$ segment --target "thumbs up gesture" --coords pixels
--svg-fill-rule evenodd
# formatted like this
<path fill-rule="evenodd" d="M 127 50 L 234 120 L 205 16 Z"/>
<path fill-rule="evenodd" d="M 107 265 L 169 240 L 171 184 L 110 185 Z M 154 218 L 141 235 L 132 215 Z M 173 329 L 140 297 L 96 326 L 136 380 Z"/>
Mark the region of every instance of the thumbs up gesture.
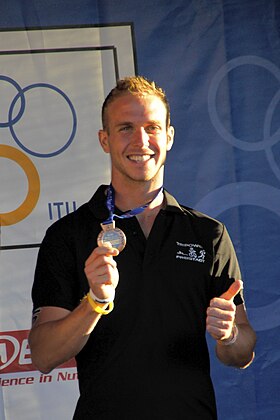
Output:
<path fill-rule="evenodd" d="M 232 284 L 227 291 L 220 296 L 212 299 L 209 306 L 207 310 L 206 328 L 210 335 L 216 340 L 227 340 L 231 338 L 233 328 L 235 319 L 236 307 L 233 301 L 235 296 L 238 294 L 243 287 L 243 282 L 240 280 L 235 280 Z"/>

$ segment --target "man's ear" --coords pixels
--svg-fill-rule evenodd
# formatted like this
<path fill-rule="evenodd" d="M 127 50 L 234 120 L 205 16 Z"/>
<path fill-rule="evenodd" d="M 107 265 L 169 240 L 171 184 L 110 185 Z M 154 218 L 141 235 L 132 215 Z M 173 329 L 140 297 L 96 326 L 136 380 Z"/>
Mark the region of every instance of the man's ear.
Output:
<path fill-rule="evenodd" d="M 106 130 L 99 130 L 98 135 L 100 144 L 102 148 L 105 153 L 110 153 L 110 150 L 108 140 L 108 134 Z"/>
<path fill-rule="evenodd" d="M 173 126 L 169 126 L 167 130 L 167 151 L 171 150 L 172 146 L 173 146 L 174 138 L 175 131 Z"/>

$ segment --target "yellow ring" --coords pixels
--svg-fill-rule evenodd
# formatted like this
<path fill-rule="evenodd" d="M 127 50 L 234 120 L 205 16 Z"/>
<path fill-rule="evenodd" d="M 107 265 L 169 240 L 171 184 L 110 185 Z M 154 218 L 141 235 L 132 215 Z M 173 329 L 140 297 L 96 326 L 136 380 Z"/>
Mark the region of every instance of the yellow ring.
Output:
<path fill-rule="evenodd" d="M 19 222 L 28 216 L 32 211 L 36 205 L 39 198 L 40 192 L 40 180 L 39 175 L 36 168 L 31 160 L 22 152 L 18 149 L 7 145 L 0 145 L 0 157 L 8 158 L 14 161 L 22 168 L 26 175 L 28 180 L 28 191 L 25 199 L 21 205 L 16 209 L 10 212 L 6 213 L 0 213 L 0 226 L 6 226 L 15 224 Z"/>

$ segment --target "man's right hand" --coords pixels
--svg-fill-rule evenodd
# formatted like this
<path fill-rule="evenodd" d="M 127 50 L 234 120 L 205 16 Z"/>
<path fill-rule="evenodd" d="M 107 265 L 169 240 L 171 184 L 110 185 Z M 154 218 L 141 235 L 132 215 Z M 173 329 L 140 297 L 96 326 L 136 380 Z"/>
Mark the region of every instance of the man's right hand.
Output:
<path fill-rule="evenodd" d="M 117 287 L 119 279 L 119 274 L 116 262 L 113 257 L 117 256 L 120 252 L 115 248 L 113 248 L 111 244 L 106 242 L 102 247 L 96 247 L 86 261 L 84 271 L 88 280 L 89 286 L 92 291 L 97 298 L 102 299 L 110 299 L 114 292 L 114 289 Z"/>

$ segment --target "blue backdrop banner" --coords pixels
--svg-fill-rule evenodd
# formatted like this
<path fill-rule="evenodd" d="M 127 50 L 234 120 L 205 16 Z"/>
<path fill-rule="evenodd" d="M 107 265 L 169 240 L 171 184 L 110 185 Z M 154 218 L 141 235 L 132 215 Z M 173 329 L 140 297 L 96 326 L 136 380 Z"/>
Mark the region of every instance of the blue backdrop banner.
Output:
<path fill-rule="evenodd" d="M 140 74 L 154 80 L 165 89 L 171 105 L 171 121 L 175 129 L 175 142 L 167 160 L 165 186 L 181 203 L 209 214 L 225 223 L 234 243 L 242 271 L 248 316 L 258 336 L 255 361 L 247 370 L 238 370 L 225 367 L 216 360 L 213 340 L 208 337 L 213 378 L 217 400 L 219 420 L 276 420 L 280 419 L 279 384 L 280 360 L 280 246 L 280 2 L 276 0 L 141 0 L 84 0 L 80 2 L 73 0 L 11 0 L 0 4 L 0 156 L 0 204 L 1 250 L 0 259 L 1 299 L 0 364 L 1 384 L 0 419 L 17 418 L 18 412 L 28 420 L 52 417 L 61 419 L 70 417 L 77 398 L 77 387 L 74 364 L 58 371 L 47 379 L 32 370 L 26 339 L 31 310 L 30 291 L 37 250 L 46 227 L 55 220 L 87 200 L 100 182 L 107 183 L 109 175 L 109 164 L 95 147 L 100 120 L 99 111 L 102 101 L 119 76 Z M 62 403 L 62 391 L 70 410 L 57 413 L 50 407 Z M 48 140 L 48 130 L 55 128 L 56 141 L 36 143 L 38 137 Z M 26 400 L 27 387 L 34 388 L 37 402 Z M 54 111 L 45 120 L 44 104 Z M 24 267 L 19 276 L 14 256 Z M 30 183 L 38 193 L 30 193 Z M 25 186 L 20 170 L 26 174 Z M 77 162 L 84 162 L 82 172 Z M 53 392 L 47 396 L 46 391 L 52 388 Z M 15 194 L 15 184 L 20 193 Z"/>

